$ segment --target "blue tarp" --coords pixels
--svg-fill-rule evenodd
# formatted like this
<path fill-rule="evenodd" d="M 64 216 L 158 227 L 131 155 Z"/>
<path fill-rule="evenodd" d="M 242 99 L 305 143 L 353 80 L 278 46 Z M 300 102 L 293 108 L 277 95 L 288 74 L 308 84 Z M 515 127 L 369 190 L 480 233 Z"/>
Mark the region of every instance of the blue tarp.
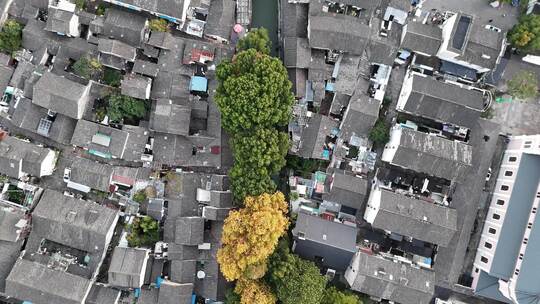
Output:
<path fill-rule="evenodd" d="M 160 288 L 161 282 L 162 284 L 163 278 L 159 276 L 158 276 L 156 279 L 156 288 Z"/>
<path fill-rule="evenodd" d="M 134 291 L 135 298 L 139 298 L 141 293 L 141 289 L 140 288 L 136 288 Z"/>
<path fill-rule="evenodd" d="M 191 91 L 206 92 L 207 90 L 207 84 L 208 82 L 206 78 L 199 76 L 193 76 L 191 79 L 190 89 Z"/>
<path fill-rule="evenodd" d="M 334 92 L 334 83 L 328 82 L 326 85 L 326 86 L 325 90 L 327 91 Z"/>

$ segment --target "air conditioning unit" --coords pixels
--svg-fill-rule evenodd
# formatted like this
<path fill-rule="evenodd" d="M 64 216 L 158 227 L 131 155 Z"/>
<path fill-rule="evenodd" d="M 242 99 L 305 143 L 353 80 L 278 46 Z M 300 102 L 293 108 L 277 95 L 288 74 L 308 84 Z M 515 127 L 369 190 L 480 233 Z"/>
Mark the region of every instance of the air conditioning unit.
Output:
<path fill-rule="evenodd" d="M 210 250 L 211 248 L 211 243 L 202 243 L 204 244 L 199 244 L 198 247 L 199 250 Z"/>
<path fill-rule="evenodd" d="M 334 269 L 329 269 L 331 268 L 327 269 L 326 274 L 327 279 L 330 281 L 334 279 L 336 272 Z"/>

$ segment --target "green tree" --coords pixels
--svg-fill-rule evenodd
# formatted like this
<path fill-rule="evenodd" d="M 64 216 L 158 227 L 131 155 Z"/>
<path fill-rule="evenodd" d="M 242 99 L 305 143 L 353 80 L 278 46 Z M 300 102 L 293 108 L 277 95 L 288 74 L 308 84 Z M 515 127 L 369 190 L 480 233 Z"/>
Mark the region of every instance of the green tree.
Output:
<path fill-rule="evenodd" d="M 147 196 L 144 190 L 139 190 L 134 194 L 133 199 L 135 202 L 142 203 L 146 201 L 147 197 Z"/>
<path fill-rule="evenodd" d="M 383 120 L 385 119 L 379 119 L 376 123 L 374 127 L 372 129 L 369 134 L 369 139 L 375 143 L 377 145 L 381 145 L 381 146 L 387 143 L 389 139 L 389 128 L 388 124 Z"/>
<path fill-rule="evenodd" d="M 281 270 L 286 269 L 291 269 L 282 273 L 282 278 L 274 281 L 275 285 L 276 294 L 279 300 L 284 304 L 311 303 L 320 303 L 327 282 L 325 277 L 320 274 L 320 270 L 313 262 L 302 259 L 296 255 L 289 254 L 292 258 L 288 257 L 284 265 L 281 265 Z"/>
<path fill-rule="evenodd" d="M 115 87 L 119 87 L 121 83 L 122 77 L 122 75 L 120 71 L 110 68 L 105 68 L 104 71 L 103 76 L 103 80 L 107 85 Z"/>
<path fill-rule="evenodd" d="M 86 8 L 86 0 L 74 0 L 74 2 L 76 6 L 76 8 L 81 9 L 81 10 Z"/>
<path fill-rule="evenodd" d="M 105 15 L 106 10 L 107 8 L 104 3 L 100 3 L 99 5 L 98 3 L 98 6 L 96 10 L 96 15 L 101 16 Z"/>
<path fill-rule="evenodd" d="M 133 223 L 126 228 L 130 231 L 127 237 L 128 243 L 130 247 L 151 246 L 156 243 L 159 239 L 159 225 L 157 221 L 148 216 L 135 218 Z"/>
<path fill-rule="evenodd" d="M 339 290 L 333 286 L 328 288 L 324 291 L 323 300 L 319 303 L 324 304 L 361 304 L 363 303 L 358 296 L 354 295 L 355 294 L 343 292 Z"/>
<path fill-rule="evenodd" d="M 0 51 L 7 53 L 13 56 L 13 54 L 21 48 L 22 44 L 22 27 L 19 23 L 14 20 L 9 19 L 5 22 L 0 33 Z"/>
<path fill-rule="evenodd" d="M 254 49 L 259 52 L 265 54 L 270 54 L 270 50 L 271 44 L 269 37 L 268 32 L 266 28 L 254 28 L 256 29 L 251 29 L 249 33 L 243 38 L 238 41 L 237 47 L 238 51 L 242 51 L 250 49 Z"/>
<path fill-rule="evenodd" d="M 235 289 L 228 289 L 225 294 L 225 304 L 241 304 L 241 300 L 240 295 L 237 294 L 234 290 Z"/>
<path fill-rule="evenodd" d="M 109 119 L 113 122 L 121 122 L 124 118 L 133 119 L 139 119 L 145 116 L 146 110 L 146 103 L 142 100 L 123 95 L 117 94 L 108 97 L 108 103 L 107 112 Z"/>
<path fill-rule="evenodd" d="M 153 19 L 149 21 L 149 26 L 150 30 L 155 31 L 162 32 L 166 32 L 170 31 L 168 22 L 165 19 L 159 18 L 155 19 Z"/>
<path fill-rule="evenodd" d="M 73 70 L 77 75 L 87 79 L 90 79 L 100 75 L 103 70 L 103 66 L 98 60 L 97 58 L 92 58 L 87 56 L 83 56 L 73 64 Z"/>
<path fill-rule="evenodd" d="M 519 23 L 512 28 L 508 34 L 509 39 L 512 45 L 516 47 L 528 50 L 540 50 L 540 15 L 531 14 L 529 15 L 525 15 L 520 18 Z"/>
<path fill-rule="evenodd" d="M 253 49 L 238 53 L 232 61 L 224 61 L 218 67 L 216 73 L 219 83 L 216 94 L 216 101 L 220 109 L 222 118 L 222 126 L 233 135 L 256 128 L 268 128 L 286 125 L 289 121 L 294 97 L 291 91 L 291 84 L 286 70 L 280 60 L 260 53 Z"/>
<path fill-rule="evenodd" d="M 522 70 L 514 75 L 507 83 L 508 89 L 508 93 L 517 98 L 522 99 L 526 99 L 536 97 L 538 93 L 538 81 L 537 77 L 535 73 L 531 71 Z"/>
<path fill-rule="evenodd" d="M 234 152 L 235 166 L 243 166 L 247 168 L 258 168 L 262 167 L 266 168 L 269 174 L 276 174 L 285 164 L 285 157 L 287 153 L 289 145 L 289 138 L 287 133 L 279 131 L 275 129 L 258 129 L 246 136 L 237 135 L 232 140 L 232 148 Z"/>
<path fill-rule="evenodd" d="M 267 168 L 252 168 L 236 165 L 230 170 L 229 175 L 231 179 L 231 185 L 234 198 L 238 202 L 243 202 L 244 198 L 248 196 L 256 196 L 265 193 L 273 193 L 276 189 L 276 185 L 270 177 Z"/>

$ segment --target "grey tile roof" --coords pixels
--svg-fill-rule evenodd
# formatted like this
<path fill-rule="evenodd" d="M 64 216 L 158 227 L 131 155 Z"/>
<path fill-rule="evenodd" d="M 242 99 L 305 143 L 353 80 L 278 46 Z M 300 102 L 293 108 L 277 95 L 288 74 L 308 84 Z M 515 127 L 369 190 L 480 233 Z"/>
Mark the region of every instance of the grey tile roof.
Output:
<path fill-rule="evenodd" d="M 174 260 L 169 264 L 171 264 L 170 277 L 172 281 L 180 283 L 195 283 L 196 269 L 197 260 Z"/>
<path fill-rule="evenodd" d="M 11 242 L 15 242 L 19 239 L 20 233 L 20 229 L 23 227 L 17 227 L 18 222 L 24 219 L 24 212 L 21 210 L 12 208 L 4 207 L 0 207 L 0 241 Z"/>
<path fill-rule="evenodd" d="M 125 152 L 126 144 L 130 134 L 128 132 L 81 119 L 78 122 L 73 135 L 71 142 L 72 145 L 78 146 L 86 149 L 93 150 L 112 155 L 114 157 L 123 158 Z M 100 138 L 108 138 L 108 142 L 101 142 Z"/>
<path fill-rule="evenodd" d="M 162 281 L 159 289 L 159 293 L 158 300 L 157 304 L 190 304 L 192 299 L 193 284 L 189 283 L 185 284 L 181 284 L 169 281 Z"/>
<path fill-rule="evenodd" d="M 57 33 L 66 34 L 70 33 L 70 23 L 72 19 L 75 15 L 74 13 L 49 6 L 48 11 L 48 16 L 46 25 L 45 30 Z"/>
<path fill-rule="evenodd" d="M 228 215 L 231 209 L 232 208 L 218 208 L 211 206 L 205 206 L 203 210 L 203 217 L 208 220 L 217 221 L 224 221 Z"/>
<path fill-rule="evenodd" d="M 128 288 L 140 288 L 142 281 L 141 275 L 143 277 L 146 270 L 146 265 L 148 258 L 148 250 L 136 248 L 115 247 L 112 256 L 108 271 L 108 284 L 119 287 Z"/>
<path fill-rule="evenodd" d="M 164 32 L 152 31 L 146 44 L 157 48 L 162 49 L 169 50 L 178 48 L 182 49 L 184 44 L 184 40 L 179 39 L 175 37 L 169 32 Z"/>
<path fill-rule="evenodd" d="M 287 1 L 280 5 L 281 10 L 282 22 L 283 26 L 281 28 L 283 33 L 283 37 L 292 37 L 307 38 L 308 12 L 308 4 L 297 4 Z"/>
<path fill-rule="evenodd" d="M 361 56 L 347 54 L 343 54 L 334 67 L 333 76 L 335 80 L 334 88 L 335 92 L 346 94 L 350 96 L 355 92 L 356 83 L 359 81 L 360 68 Z"/>
<path fill-rule="evenodd" d="M 9 136 L 0 141 L 0 172 L 5 175 L 18 179 L 19 177 L 19 170 L 32 176 L 41 177 L 42 173 L 42 165 L 45 163 L 52 150 L 38 146 L 28 142 Z M 49 166 L 53 164 L 45 164 Z"/>
<path fill-rule="evenodd" d="M 169 243 L 168 255 L 168 259 L 171 260 L 193 260 L 197 258 L 199 254 L 199 251 L 197 246 L 182 245 L 173 243 Z"/>
<path fill-rule="evenodd" d="M 285 37 L 284 40 L 284 63 L 287 68 L 309 68 L 310 63 L 311 59 L 311 51 L 308 40 L 305 38 Z"/>
<path fill-rule="evenodd" d="M 6 279 L 10 273 L 15 263 L 20 256 L 23 243 L 23 241 L 14 242 L 0 241 L 0 292 L 5 293 L 5 287 Z"/>
<path fill-rule="evenodd" d="M 44 108 L 32 103 L 31 100 L 25 98 L 21 98 L 18 103 L 12 115 L 12 123 L 18 127 L 36 133 L 38 129 L 41 119 L 49 120 L 47 114 L 48 110 Z M 54 121 L 49 129 L 48 133 L 38 133 L 40 134 L 62 144 L 70 144 L 77 122 L 77 120 L 61 114 L 57 114 Z"/>
<path fill-rule="evenodd" d="M 99 52 L 106 54 L 112 55 L 132 62 L 135 60 L 136 54 L 136 48 L 130 45 L 118 40 L 102 38 L 98 42 L 98 48 Z"/>
<path fill-rule="evenodd" d="M 471 164 L 472 156 L 472 147 L 461 142 L 453 141 L 440 137 L 408 129 L 402 129 L 402 134 L 397 152 L 393 158 L 392 163 L 393 164 L 416 171 L 451 180 L 457 178 L 463 177 L 467 172 Z"/>
<path fill-rule="evenodd" d="M 337 171 L 332 175 L 330 191 L 323 195 L 323 200 L 341 204 L 342 205 L 357 209 L 357 210 L 361 209 L 363 203 L 368 189 L 368 183 L 367 179 L 348 174 L 341 171 Z"/>
<path fill-rule="evenodd" d="M 118 211 L 91 202 L 80 200 L 63 195 L 62 193 L 51 190 L 45 190 L 38 204 L 33 213 L 33 231 L 37 231 L 44 238 L 75 248 L 92 253 L 97 252 L 101 252 L 107 247 L 107 234 L 116 223 L 118 219 Z"/>
<path fill-rule="evenodd" d="M 159 98 L 152 105 L 152 109 L 150 119 L 150 129 L 159 132 L 181 135 L 185 136 L 189 134 L 189 129 L 191 118 L 191 106 L 176 103 L 171 100 Z"/>
<path fill-rule="evenodd" d="M 23 259 L 18 259 L 6 281 L 6 293 L 11 296 L 17 299 L 22 299 L 37 304 L 57 303 L 68 304 L 78 304 L 82 303 L 91 287 L 91 281 L 81 277 L 49 268 L 45 265 Z"/>
<path fill-rule="evenodd" d="M 204 219 L 201 217 L 180 217 L 176 220 L 175 243 L 185 245 L 198 245 L 203 243 L 204 223 Z"/>
<path fill-rule="evenodd" d="M 110 185 L 113 168 L 112 166 L 105 164 L 98 163 L 85 158 L 78 157 L 71 163 L 71 180 L 74 182 L 79 183 L 100 191 L 109 192 L 109 187 Z"/>
<path fill-rule="evenodd" d="M 33 51 L 38 50 L 43 47 L 47 47 L 48 52 L 52 54 L 56 54 L 60 41 L 64 41 L 70 38 L 61 36 L 51 32 L 45 30 L 46 23 L 35 19 L 30 19 L 26 25 L 23 30 L 22 37 L 22 46 L 26 49 Z"/>
<path fill-rule="evenodd" d="M 122 130 L 128 132 L 129 135 L 127 139 L 124 153 L 123 158 L 128 161 L 141 161 L 141 157 L 144 153 L 149 136 L 149 131 L 145 128 L 136 126 L 124 125 Z"/>
<path fill-rule="evenodd" d="M 446 247 L 457 231 L 457 214 L 456 210 L 430 202 L 399 194 L 385 190 L 381 190 L 381 194 L 379 210 L 372 225 L 375 228 L 382 229 L 434 244 Z"/>
<path fill-rule="evenodd" d="M 369 26 L 358 21 L 357 18 L 345 16 L 340 17 L 322 16 L 310 16 L 308 33 L 309 39 L 309 43 L 312 48 L 338 50 L 353 54 L 361 55 L 367 44 L 371 30 Z"/>
<path fill-rule="evenodd" d="M 191 79 L 189 76 L 178 73 L 160 72 L 153 82 L 151 93 L 151 99 L 171 99 L 178 103 L 186 104 L 189 99 L 190 95 L 190 88 L 189 88 Z"/>
<path fill-rule="evenodd" d="M 204 35 L 212 37 L 218 37 L 226 40 L 230 39 L 231 32 L 233 27 L 235 23 L 235 18 L 236 2 L 229 0 L 215 0 L 211 2 L 211 3 L 206 21 L 206 24 L 204 28 Z"/>
<path fill-rule="evenodd" d="M 165 164 L 183 166 L 205 166 L 219 167 L 221 164 L 221 139 L 213 137 L 193 136 L 188 137 L 177 135 L 162 133 L 155 133 L 154 140 L 154 146 L 153 150 L 154 160 Z M 195 150 L 195 155 L 193 154 Z"/>
<path fill-rule="evenodd" d="M 140 99 L 148 99 L 150 95 L 150 91 L 152 83 L 152 79 L 148 77 L 135 74 L 129 74 L 124 76 L 121 82 L 121 94 L 125 95 Z"/>
<path fill-rule="evenodd" d="M 133 72 L 136 73 L 143 75 L 152 77 L 156 77 L 159 71 L 158 65 L 149 61 L 140 60 L 136 60 L 133 67 Z"/>
<path fill-rule="evenodd" d="M 354 278 L 354 282 L 349 281 L 353 290 L 368 294 L 372 296 L 405 304 L 430 303 L 434 293 L 435 277 L 435 273 L 429 270 L 414 268 L 408 265 L 394 262 L 380 257 L 367 254 L 359 251 L 351 264 L 351 268 L 348 270 Z"/>
<path fill-rule="evenodd" d="M 129 4 L 147 11 L 157 13 L 175 18 L 180 22 L 182 17 L 182 9 L 184 6 L 184 0 L 124 0 L 123 3 Z"/>
<path fill-rule="evenodd" d="M 357 92 L 351 98 L 340 128 L 341 132 L 341 137 L 345 140 L 349 141 L 351 136 L 367 136 L 377 121 L 381 102 L 361 93 Z"/>
<path fill-rule="evenodd" d="M 423 24 L 419 22 L 409 22 L 406 26 L 405 34 L 402 42 L 401 43 L 401 48 L 407 49 L 411 51 L 418 52 L 428 55 L 434 56 L 438 52 L 442 42 L 442 32 L 441 28 L 433 25 Z"/>
<path fill-rule="evenodd" d="M 40 106 L 76 119 L 81 119 L 89 99 L 89 85 L 85 86 L 49 72 L 45 72 L 42 77 L 38 80 L 33 89 L 33 103 Z"/>
<path fill-rule="evenodd" d="M 480 116 L 480 112 L 484 106 L 484 99 L 481 92 L 474 90 L 465 89 L 453 84 L 440 82 L 432 78 L 414 74 L 412 81 L 412 90 L 403 108 L 404 111 L 420 116 L 433 119 L 441 122 L 450 123 L 470 128 Z"/>
<path fill-rule="evenodd" d="M 141 14 L 136 14 L 126 11 L 120 10 L 113 8 L 108 8 L 106 12 L 106 16 L 103 27 L 103 35 L 109 37 L 113 37 L 118 40 L 120 40 L 132 46 L 139 46 L 143 40 L 145 35 L 147 19 Z"/>
<path fill-rule="evenodd" d="M 113 304 L 118 303 L 121 293 L 121 291 L 117 290 L 101 285 L 93 284 L 89 293 L 86 299 L 85 304 Z"/>
<path fill-rule="evenodd" d="M 314 112 L 313 115 L 310 119 L 307 126 L 302 133 L 302 141 L 299 152 L 300 156 L 308 158 L 323 159 L 323 153 L 326 137 L 330 135 L 333 129 L 337 129 L 338 125 L 338 122 L 332 119 L 327 116 L 323 116 Z"/>

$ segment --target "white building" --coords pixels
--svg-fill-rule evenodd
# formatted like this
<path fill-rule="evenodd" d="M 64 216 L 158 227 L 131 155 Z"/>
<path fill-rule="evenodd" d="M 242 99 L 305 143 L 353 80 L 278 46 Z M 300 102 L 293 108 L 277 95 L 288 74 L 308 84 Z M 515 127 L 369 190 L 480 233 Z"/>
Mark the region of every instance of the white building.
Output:
<path fill-rule="evenodd" d="M 540 249 L 540 221 L 536 223 L 536 216 L 540 201 L 540 135 L 520 136 L 511 137 L 498 174 L 493 195 L 484 225 L 474 264 L 472 288 L 480 295 L 508 303 L 537 303 L 540 293 L 540 264 L 538 260 Z"/>

